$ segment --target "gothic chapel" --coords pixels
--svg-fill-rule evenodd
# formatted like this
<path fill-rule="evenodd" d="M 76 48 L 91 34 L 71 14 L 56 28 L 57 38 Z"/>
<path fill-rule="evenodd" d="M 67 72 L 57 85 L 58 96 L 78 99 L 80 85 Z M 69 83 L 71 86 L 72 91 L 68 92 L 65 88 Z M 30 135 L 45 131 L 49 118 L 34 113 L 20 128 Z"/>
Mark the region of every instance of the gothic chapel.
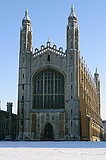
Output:
<path fill-rule="evenodd" d="M 100 82 L 99 75 L 96 68 L 94 76 L 91 75 L 89 70 L 86 65 L 84 59 L 80 57 L 79 42 L 79 29 L 78 20 L 76 15 L 74 11 L 73 5 L 71 8 L 71 12 L 68 18 L 67 30 L 66 37 L 66 49 L 64 52 L 62 47 L 59 48 L 55 45 L 52 46 L 50 41 L 47 42 L 46 46 L 42 45 L 40 49 L 32 49 L 32 30 L 31 21 L 28 14 L 28 10 L 26 10 L 25 15 L 22 21 L 22 26 L 20 30 L 20 41 L 19 64 L 19 71 L 18 94 L 18 139 L 21 140 L 86 140 L 95 141 L 103 139 L 103 129 L 102 122 L 100 114 L 101 109 L 100 102 Z"/>

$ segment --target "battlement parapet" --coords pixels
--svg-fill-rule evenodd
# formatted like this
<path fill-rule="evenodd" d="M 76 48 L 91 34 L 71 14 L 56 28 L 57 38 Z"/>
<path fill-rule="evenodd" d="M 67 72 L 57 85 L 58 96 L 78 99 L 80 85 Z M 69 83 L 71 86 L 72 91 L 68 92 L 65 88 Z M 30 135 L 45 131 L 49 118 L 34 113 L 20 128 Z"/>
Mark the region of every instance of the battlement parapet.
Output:
<path fill-rule="evenodd" d="M 48 41 L 46 46 L 42 45 L 41 44 L 40 50 L 37 48 L 35 48 L 33 56 L 36 57 L 45 53 L 48 51 L 52 52 L 53 53 L 61 56 L 64 57 L 66 56 L 65 52 L 63 52 L 63 48 L 61 47 L 57 48 L 57 46 L 55 45 L 51 46 L 51 43 Z"/>

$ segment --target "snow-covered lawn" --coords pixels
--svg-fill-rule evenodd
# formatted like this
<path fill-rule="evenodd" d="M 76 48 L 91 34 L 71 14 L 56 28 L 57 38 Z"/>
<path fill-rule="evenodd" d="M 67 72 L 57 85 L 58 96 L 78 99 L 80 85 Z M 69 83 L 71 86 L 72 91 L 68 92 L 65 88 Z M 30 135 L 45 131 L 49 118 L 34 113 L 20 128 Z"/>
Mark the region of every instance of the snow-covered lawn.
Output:
<path fill-rule="evenodd" d="M 46 142 L 32 142 L 25 141 L 18 142 L 20 141 L 13 142 L 9 141 L 11 142 L 0 141 L 0 160 L 106 160 L 106 142 L 50 142 L 44 141 Z"/>

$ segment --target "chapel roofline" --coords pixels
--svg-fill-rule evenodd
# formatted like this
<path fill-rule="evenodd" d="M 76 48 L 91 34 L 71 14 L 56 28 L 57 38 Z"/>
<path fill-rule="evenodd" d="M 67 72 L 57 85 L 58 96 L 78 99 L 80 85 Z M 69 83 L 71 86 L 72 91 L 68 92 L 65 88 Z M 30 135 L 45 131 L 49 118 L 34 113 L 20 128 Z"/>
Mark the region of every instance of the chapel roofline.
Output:
<path fill-rule="evenodd" d="M 87 79 L 89 79 L 90 82 L 93 89 L 97 92 L 97 86 L 96 88 L 95 78 L 91 72 L 85 61 L 83 56 L 81 57 L 79 57 L 79 66 L 81 70 L 82 70 L 85 75 Z M 97 72 L 97 68 L 96 66 L 96 70 Z M 99 75 L 99 74 L 98 73 L 98 75 Z"/>

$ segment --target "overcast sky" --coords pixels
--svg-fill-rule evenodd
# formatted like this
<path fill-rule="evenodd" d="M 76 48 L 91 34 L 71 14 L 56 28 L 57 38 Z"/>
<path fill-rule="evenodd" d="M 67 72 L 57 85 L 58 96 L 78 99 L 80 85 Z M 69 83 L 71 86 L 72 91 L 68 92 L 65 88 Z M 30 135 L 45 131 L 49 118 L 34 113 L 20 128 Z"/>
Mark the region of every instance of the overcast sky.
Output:
<path fill-rule="evenodd" d="M 6 102 L 13 102 L 13 112 L 17 113 L 17 101 L 18 65 L 19 49 L 20 29 L 22 20 L 25 14 L 25 11 L 28 7 L 30 19 L 32 23 L 33 37 L 33 48 L 40 48 L 41 44 L 45 45 L 49 37 L 52 44 L 56 44 L 58 47 L 62 47 L 66 50 L 66 32 L 67 20 L 69 15 L 71 11 L 71 6 L 74 5 L 76 14 L 78 18 L 80 33 L 80 47 L 81 55 L 83 55 L 87 65 L 93 76 L 96 66 L 100 75 L 101 85 L 101 108 L 102 118 L 106 120 L 106 60 L 106 0 L 16 0 L 18 1 L 12 0 L 0 0 L 0 94 L 1 108 L 6 111 Z"/>

